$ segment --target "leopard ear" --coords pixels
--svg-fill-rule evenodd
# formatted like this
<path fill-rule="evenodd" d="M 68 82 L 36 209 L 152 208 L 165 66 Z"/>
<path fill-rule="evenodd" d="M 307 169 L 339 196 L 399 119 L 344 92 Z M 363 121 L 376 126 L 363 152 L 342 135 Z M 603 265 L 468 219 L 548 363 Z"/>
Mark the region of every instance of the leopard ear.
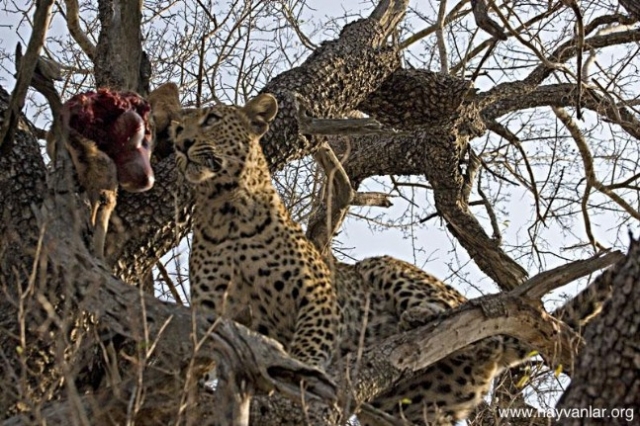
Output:
<path fill-rule="evenodd" d="M 273 120 L 277 113 L 278 107 L 276 98 L 270 94 L 262 94 L 250 100 L 249 100 L 243 108 L 244 113 L 247 115 L 256 134 L 256 135 L 261 136 L 268 130 L 269 123 Z"/>
<path fill-rule="evenodd" d="M 161 133 L 167 130 L 173 120 L 177 119 L 181 111 L 180 96 L 178 87 L 175 83 L 170 82 L 162 84 L 148 94 L 147 99 L 151 105 L 152 109 L 152 113 L 156 126 L 156 132 Z"/>
<path fill-rule="evenodd" d="M 167 130 L 168 132 L 168 136 L 169 140 L 173 142 L 174 144 L 177 137 L 183 129 L 180 122 L 176 120 L 172 120 Z"/>

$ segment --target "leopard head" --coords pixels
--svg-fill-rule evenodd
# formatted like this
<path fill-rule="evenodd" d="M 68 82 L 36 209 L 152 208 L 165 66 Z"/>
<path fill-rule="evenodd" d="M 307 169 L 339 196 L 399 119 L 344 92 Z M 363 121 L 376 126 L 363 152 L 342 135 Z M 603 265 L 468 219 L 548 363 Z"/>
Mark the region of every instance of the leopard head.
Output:
<path fill-rule="evenodd" d="M 175 146 L 177 167 L 189 182 L 197 184 L 212 180 L 223 181 L 239 179 L 249 162 L 254 160 L 253 152 L 260 149 L 259 140 L 267 131 L 278 110 L 276 98 L 269 94 L 262 94 L 247 102 L 245 106 L 221 105 L 183 111 L 179 120 L 173 120 L 171 127 L 170 134 Z"/>

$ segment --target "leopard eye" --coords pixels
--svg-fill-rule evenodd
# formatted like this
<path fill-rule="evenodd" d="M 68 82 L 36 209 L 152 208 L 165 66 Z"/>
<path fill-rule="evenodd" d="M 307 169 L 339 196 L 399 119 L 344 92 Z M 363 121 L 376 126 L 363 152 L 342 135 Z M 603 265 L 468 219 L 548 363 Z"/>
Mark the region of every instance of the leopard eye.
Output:
<path fill-rule="evenodd" d="M 211 126 L 221 119 L 223 117 L 222 116 L 214 112 L 209 112 L 206 116 L 202 123 L 203 126 Z"/>
<path fill-rule="evenodd" d="M 181 133 L 183 132 L 184 128 L 182 125 L 177 125 L 174 129 L 175 136 L 177 136 Z"/>

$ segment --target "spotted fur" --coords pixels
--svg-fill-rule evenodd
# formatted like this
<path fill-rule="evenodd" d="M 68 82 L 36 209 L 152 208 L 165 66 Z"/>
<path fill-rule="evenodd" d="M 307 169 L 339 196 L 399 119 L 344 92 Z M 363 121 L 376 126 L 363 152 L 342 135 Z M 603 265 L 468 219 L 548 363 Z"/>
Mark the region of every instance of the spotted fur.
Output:
<path fill-rule="evenodd" d="M 306 238 L 299 225 L 292 220 L 272 184 L 269 171 L 259 141 L 278 111 L 274 96 L 263 94 L 249 101 L 244 107 L 223 105 L 184 111 L 179 121 L 172 123 L 172 135 L 175 145 L 178 169 L 195 188 L 195 209 L 193 219 L 193 239 L 189 263 L 192 306 L 198 311 L 235 318 L 249 316 L 248 322 L 251 328 L 282 343 L 293 356 L 312 365 L 325 368 L 334 353 L 338 341 L 339 313 L 336 293 L 332 285 L 330 271 L 317 250 Z"/>

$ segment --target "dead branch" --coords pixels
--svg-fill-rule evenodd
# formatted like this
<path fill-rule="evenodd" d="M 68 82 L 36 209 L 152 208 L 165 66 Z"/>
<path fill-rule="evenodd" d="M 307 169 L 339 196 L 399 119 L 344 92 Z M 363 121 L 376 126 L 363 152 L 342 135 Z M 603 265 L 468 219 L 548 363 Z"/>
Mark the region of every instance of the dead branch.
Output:
<path fill-rule="evenodd" d="M 541 273 L 531 278 L 517 288 L 513 292 L 513 296 L 518 297 L 525 297 L 533 300 L 538 299 L 555 289 L 565 285 L 587 275 L 608 267 L 620 261 L 625 257 L 623 253 L 619 251 L 613 251 L 611 252 L 600 252 L 589 258 L 572 262 Z"/>
<path fill-rule="evenodd" d="M 414 371 L 425 368 L 450 354 L 475 342 L 496 335 L 509 335 L 526 342 L 553 361 L 563 365 L 571 365 L 573 358 L 581 346 L 579 337 L 565 325 L 547 314 L 541 307 L 535 307 L 509 292 L 475 299 L 446 315 L 443 319 L 435 321 L 418 332 L 414 330 L 405 335 L 407 341 L 399 342 L 392 352 L 390 362 L 398 369 L 408 368 Z"/>
<path fill-rule="evenodd" d="M 324 170 L 326 177 L 321 193 L 321 201 L 310 217 L 306 235 L 322 253 L 326 253 L 330 243 L 342 223 L 354 196 L 354 191 L 347 175 L 343 168 L 341 163 L 329 145 L 325 141 L 314 154 L 316 160 Z"/>
<path fill-rule="evenodd" d="M 37 2 L 34 14 L 33 30 L 24 56 L 22 59 L 20 68 L 17 72 L 16 84 L 12 93 L 8 108 L 4 111 L 4 115 L 2 123 L 0 123 L 0 148 L 4 151 L 11 149 L 14 140 L 16 128 L 24 103 L 28 88 L 30 84 L 39 59 L 40 50 L 42 49 L 51 17 L 51 9 L 53 4 L 53 0 L 43 0 Z"/>
<path fill-rule="evenodd" d="M 65 0 L 66 12 L 65 18 L 67 22 L 67 26 L 71 35 L 86 55 L 93 61 L 95 57 L 95 47 L 84 32 L 80 26 L 79 11 L 78 0 Z"/>

